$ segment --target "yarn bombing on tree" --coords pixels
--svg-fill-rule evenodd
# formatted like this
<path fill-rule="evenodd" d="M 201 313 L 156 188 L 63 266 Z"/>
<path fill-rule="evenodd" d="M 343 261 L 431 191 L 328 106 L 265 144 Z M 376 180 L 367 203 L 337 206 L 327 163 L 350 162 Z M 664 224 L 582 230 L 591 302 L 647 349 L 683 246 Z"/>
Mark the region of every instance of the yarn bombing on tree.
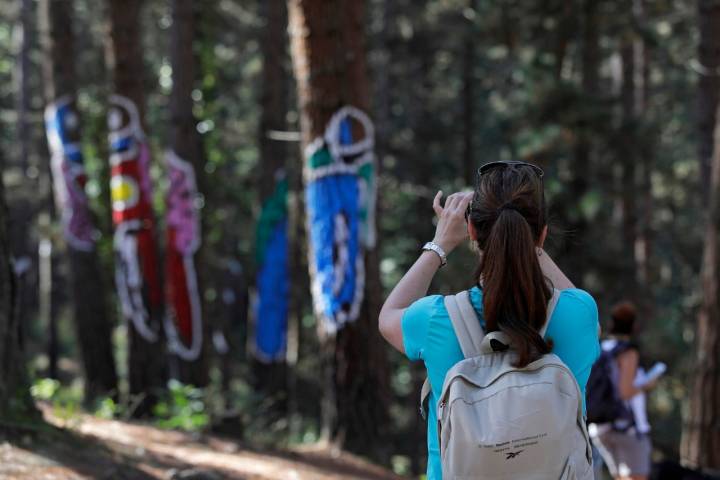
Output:
<path fill-rule="evenodd" d="M 82 153 L 79 144 L 79 119 L 71 96 L 66 95 L 49 104 L 46 108 L 44 116 L 48 141 L 51 152 L 51 166 L 56 206 L 61 215 L 64 237 L 71 248 L 81 251 L 92 251 L 95 247 L 95 232 L 88 204 L 88 199 L 84 189 L 87 181 Z"/>
<path fill-rule="evenodd" d="M 194 260 L 194 256 L 201 244 L 200 216 L 198 206 L 198 194 L 194 169 L 190 163 L 181 158 L 173 150 L 167 150 L 166 161 L 170 182 L 167 198 L 166 224 L 167 228 L 166 266 L 167 300 L 167 312 L 165 324 L 170 350 L 184 360 L 193 361 L 199 357 L 202 347 L 202 309 Z"/>
<path fill-rule="evenodd" d="M 149 173 L 150 153 L 139 120 L 137 108 L 131 100 L 123 96 L 112 95 L 110 99 L 111 107 L 108 113 L 110 151 L 112 216 L 115 228 L 114 247 L 116 262 L 115 280 L 123 315 L 147 342 L 156 342 L 161 322 L 155 320 L 162 307 L 162 290 L 157 273 L 158 267 L 154 238 L 154 220 L 151 204 L 152 193 Z"/>
<path fill-rule="evenodd" d="M 263 362 L 270 362 L 284 358 L 285 353 L 288 309 L 290 289 L 289 282 L 287 226 L 288 222 L 287 207 L 288 182 L 283 173 L 279 172 L 276 176 L 276 186 L 272 196 L 265 203 L 262 209 L 256 232 L 256 257 L 259 268 L 257 279 L 258 296 L 255 311 L 255 356 Z"/>
<path fill-rule="evenodd" d="M 357 320 L 363 298 L 365 276 L 363 250 L 375 246 L 375 233 L 374 216 L 376 192 L 374 157 L 374 129 L 371 121 L 365 113 L 353 106 L 346 106 L 335 113 L 329 122 L 324 135 L 311 143 L 306 150 L 307 163 L 305 168 L 306 190 L 310 244 L 309 250 L 313 300 L 316 313 L 322 318 L 325 333 L 333 334 L 347 323 Z"/>

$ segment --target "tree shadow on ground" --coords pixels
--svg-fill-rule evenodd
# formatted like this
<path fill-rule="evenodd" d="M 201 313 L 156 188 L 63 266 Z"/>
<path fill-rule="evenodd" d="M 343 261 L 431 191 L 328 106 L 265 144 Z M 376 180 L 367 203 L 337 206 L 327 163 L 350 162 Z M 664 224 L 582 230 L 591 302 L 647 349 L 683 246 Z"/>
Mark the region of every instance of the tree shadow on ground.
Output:
<path fill-rule="evenodd" d="M 76 476 L 95 479 L 140 480 L 154 480 L 160 478 L 185 478 L 210 479 L 231 478 L 243 480 L 240 476 L 229 476 L 224 472 L 203 469 L 194 476 L 180 475 L 185 472 L 195 471 L 193 465 L 181 462 L 176 459 L 149 453 L 140 447 L 133 448 L 114 442 L 110 446 L 103 440 L 67 429 L 45 424 L 40 424 L 30 427 L 3 429 L 0 439 L 14 449 L 10 454 L 10 461 L 19 462 L 14 468 L 26 471 L 32 475 L 25 478 L 34 478 L 42 472 L 52 473 L 53 478 L 77 478 Z"/>

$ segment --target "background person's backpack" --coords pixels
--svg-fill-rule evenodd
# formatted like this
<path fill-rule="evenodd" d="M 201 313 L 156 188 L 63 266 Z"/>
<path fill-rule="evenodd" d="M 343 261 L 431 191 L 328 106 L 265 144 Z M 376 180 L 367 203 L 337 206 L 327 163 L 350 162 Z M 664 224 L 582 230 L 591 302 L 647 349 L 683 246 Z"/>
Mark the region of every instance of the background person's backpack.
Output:
<path fill-rule="evenodd" d="M 630 346 L 629 342 L 618 341 L 614 347 L 608 350 L 602 349 L 600 357 L 593 366 L 586 387 L 586 405 L 588 422 L 597 424 L 612 423 L 616 430 L 624 430 L 634 425 L 634 417 L 626 402 L 621 399 L 617 384 L 618 372 L 616 358 L 619 354 L 627 350 Z"/>
<path fill-rule="evenodd" d="M 500 331 L 484 335 L 466 291 L 445 298 L 445 303 L 465 358 L 447 372 L 438 404 L 438 433 L 443 475 L 444 480 L 457 479 L 580 479 L 593 480 L 591 448 L 583 414 L 582 399 L 579 387 L 568 367 L 555 354 L 547 354 L 523 368 L 512 367 L 516 357 L 508 336 Z M 556 290 L 548 308 L 549 319 L 559 294 Z M 547 323 L 540 333 L 544 334 Z M 493 347 L 504 349 L 497 352 Z"/>

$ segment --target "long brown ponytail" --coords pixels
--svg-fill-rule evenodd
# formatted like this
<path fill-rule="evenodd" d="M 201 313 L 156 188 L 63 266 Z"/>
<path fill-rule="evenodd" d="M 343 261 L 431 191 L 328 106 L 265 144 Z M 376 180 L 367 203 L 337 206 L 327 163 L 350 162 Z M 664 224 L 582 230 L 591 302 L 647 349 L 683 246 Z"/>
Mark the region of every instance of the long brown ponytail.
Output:
<path fill-rule="evenodd" d="M 480 177 L 471 207 L 469 218 L 477 234 L 477 244 L 483 254 L 476 275 L 483 288 L 483 308 L 487 331 L 501 330 L 509 335 L 518 354 L 516 366 L 523 367 L 552 349 L 551 344 L 545 341 L 538 332 L 546 320 L 547 303 L 553 293 L 542 272 L 536 251 L 536 246 L 547 222 L 542 181 L 531 167 L 513 165 L 494 168 Z"/>

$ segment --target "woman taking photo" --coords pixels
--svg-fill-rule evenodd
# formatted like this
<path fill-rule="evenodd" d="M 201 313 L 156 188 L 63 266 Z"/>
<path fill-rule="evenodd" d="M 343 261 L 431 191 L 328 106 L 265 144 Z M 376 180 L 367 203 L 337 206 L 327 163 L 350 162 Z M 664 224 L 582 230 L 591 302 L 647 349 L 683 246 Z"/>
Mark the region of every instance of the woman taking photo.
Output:
<path fill-rule="evenodd" d="M 442 295 L 426 295 L 434 275 L 455 248 L 469 238 L 479 253 L 479 264 L 474 274 L 468 273 L 475 283 L 469 290 L 469 299 L 484 333 L 500 331 L 509 337 L 517 354 L 516 367 L 522 368 L 552 351 L 571 371 L 584 397 L 584 388 L 593 363 L 599 354 L 597 306 L 592 297 L 586 292 L 575 288 L 542 248 L 547 234 L 547 215 L 543 187 L 543 171 L 537 166 L 522 162 L 493 162 L 480 167 L 474 192 L 453 193 L 441 207 L 442 191 L 436 195 L 432 206 L 438 219 L 434 239 L 426 244 L 418 259 L 391 292 L 382 308 L 379 319 L 379 328 L 386 340 L 411 360 L 422 360 L 427 370 L 430 386 L 427 435 L 428 455 L 427 478 L 431 480 L 442 479 L 438 424 L 437 404 L 447 372 L 465 358 Z M 546 319 L 550 298 L 557 299 L 550 318 Z M 508 459 L 521 454 L 511 451 Z M 554 297 L 553 289 L 561 291 Z M 484 472 L 472 472 L 480 477 Z"/>

